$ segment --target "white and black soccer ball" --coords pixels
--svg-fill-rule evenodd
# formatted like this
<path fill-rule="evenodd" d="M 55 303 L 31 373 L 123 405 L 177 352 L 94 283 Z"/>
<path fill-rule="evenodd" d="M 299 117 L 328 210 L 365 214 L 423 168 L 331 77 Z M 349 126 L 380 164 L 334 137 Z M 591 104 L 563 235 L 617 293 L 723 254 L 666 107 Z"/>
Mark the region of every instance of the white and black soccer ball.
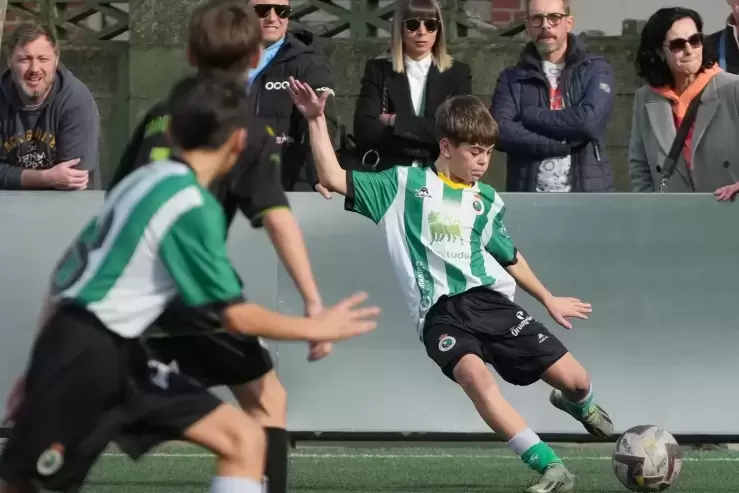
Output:
<path fill-rule="evenodd" d="M 672 485 L 681 473 L 683 460 L 679 444 L 668 431 L 658 426 L 650 425 L 641 425 L 630 428 L 619 437 L 612 458 L 612 464 L 616 476 L 623 486 L 632 491 L 639 492 L 647 492 L 664 491 Z"/>

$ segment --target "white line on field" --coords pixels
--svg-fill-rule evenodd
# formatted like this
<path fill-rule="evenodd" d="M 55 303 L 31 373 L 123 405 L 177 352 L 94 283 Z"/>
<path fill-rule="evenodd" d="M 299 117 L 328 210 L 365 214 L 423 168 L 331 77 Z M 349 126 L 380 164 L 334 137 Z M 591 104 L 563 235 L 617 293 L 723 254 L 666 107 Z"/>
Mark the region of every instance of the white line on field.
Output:
<path fill-rule="evenodd" d="M 480 454 L 476 455 L 452 454 L 370 454 L 331 454 L 291 453 L 289 457 L 299 459 L 484 459 L 507 460 L 521 460 L 517 457 L 512 455 L 486 455 Z M 155 458 L 172 458 L 213 459 L 214 455 L 206 453 L 151 453 L 144 456 Z M 684 457 L 683 460 L 687 462 L 739 462 L 739 457 Z M 612 456 L 579 456 L 571 457 L 563 456 L 562 459 L 566 461 L 610 461 Z M 119 453 L 106 453 L 103 457 L 128 457 L 127 455 Z"/>

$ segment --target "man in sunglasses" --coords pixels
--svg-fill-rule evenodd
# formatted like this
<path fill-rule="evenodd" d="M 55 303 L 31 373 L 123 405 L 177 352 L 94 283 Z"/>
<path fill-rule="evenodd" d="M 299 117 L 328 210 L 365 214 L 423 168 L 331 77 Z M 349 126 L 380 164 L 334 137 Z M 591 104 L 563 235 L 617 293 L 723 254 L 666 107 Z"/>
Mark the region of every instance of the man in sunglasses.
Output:
<path fill-rule="evenodd" d="M 517 64 L 507 68 L 499 75 L 492 102 L 491 113 L 499 125 L 498 149 L 507 154 L 507 191 L 528 192 L 607 192 L 615 190 L 612 170 L 606 154 L 603 137 L 612 112 L 614 80 L 612 68 L 605 59 L 588 53 L 583 43 L 570 32 L 573 26 L 568 0 L 528 0 L 525 27 L 531 40 L 525 47 Z"/>
<path fill-rule="evenodd" d="M 256 68 L 249 72 L 250 97 L 254 113 L 273 129 L 282 148 L 282 179 L 285 190 L 292 191 L 315 190 L 330 198 L 329 192 L 320 185 L 310 149 L 308 135 L 308 123 L 301 113 L 295 109 L 287 90 L 289 76 L 307 82 L 319 92 L 329 91 L 333 94 L 334 80 L 328 62 L 312 48 L 313 35 L 306 31 L 288 32 L 289 20 L 292 10 L 289 0 L 250 0 L 250 4 L 260 18 L 263 48 L 262 55 Z M 333 98 L 329 98 L 327 117 L 331 134 L 335 138 L 337 129 Z"/>

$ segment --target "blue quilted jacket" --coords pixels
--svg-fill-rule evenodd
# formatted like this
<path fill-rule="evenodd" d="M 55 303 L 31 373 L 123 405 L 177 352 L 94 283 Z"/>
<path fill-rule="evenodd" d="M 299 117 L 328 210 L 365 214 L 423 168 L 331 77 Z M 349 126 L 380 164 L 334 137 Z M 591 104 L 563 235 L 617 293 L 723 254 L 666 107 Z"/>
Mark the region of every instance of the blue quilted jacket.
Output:
<path fill-rule="evenodd" d="M 587 53 L 585 46 L 576 36 L 570 34 L 561 84 L 566 109 L 549 110 L 549 87 L 541 67 L 541 60 L 532 42 L 526 45 L 517 64 L 507 68 L 499 75 L 490 110 L 499 127 L 499 137 L 496 147 L 507 154 L 507 191 L 516 192 L 535 191 L 536 175 L 541 161 L 546 158 L 572 155 L 573 192 L 615 192 L 613 173 L 605 150 L 604 135 L 612 113 L 614 80 L 611 66 L 604 58 Z"/>

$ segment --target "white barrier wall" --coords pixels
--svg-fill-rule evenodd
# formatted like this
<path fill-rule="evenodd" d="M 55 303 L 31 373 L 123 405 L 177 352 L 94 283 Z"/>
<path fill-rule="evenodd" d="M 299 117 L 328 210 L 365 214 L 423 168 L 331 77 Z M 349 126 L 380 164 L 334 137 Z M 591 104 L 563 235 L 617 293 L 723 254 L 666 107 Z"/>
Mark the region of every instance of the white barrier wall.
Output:
<path fill-rule="evenodd" d="M 507 194 L 507 229 L 544 283 L 556 294 L 579 297 L 592 303 L 594 311 L 589 321 L 576 321 L 572 332 L 559 327 L 528 297 L 519 291 L 516 300 L 552 329 L 591 372 L 598 400 L 611 412 L 618 433 L 636 424 L 651 423 L 668 427 L 673 433 L 739 435 L 739 393 L 734 391 L 739 373 L 739 314 L 735 308 L 739 292 L 739 203 L 719 204 L 710 196 L 693 195 L 585 194 L 551 195 Z M 429 360 L 410 323 L 378 230 L 369 220 L 343 210 L 343 201 L 337 195 L 329 202 L 314 194 L 293 194 L 290 199 L 303 230 L 326 304 L 363 289 L 383 308 L 379 329 L 367 336 L 339 344 L 330 358 L 309 364 L 306 344 L 270 344 L 289 397 L 289 430 L 313 432 L 488 432 L 463 393 Z M 64 248 L 103 200 L 97 192 L 73 194 L 53 193 L 0 193 L 1 267 L 0 311 L 3 315 L 0 340 L 0 399 L 6 395 L 15 377 L 24 366 L 49 272 Z M 287 274 L 279 264 L 263 232 L 253 231 L 240 216 L 231 232 L 229 249 L 251 299 L 288 313 L 303 313 L 302 303 Z M 501 383 L 505 394 L 539 433 L 583 433 L 580 425 L 549 405 L 544 383 L 520 388 Z"/>

